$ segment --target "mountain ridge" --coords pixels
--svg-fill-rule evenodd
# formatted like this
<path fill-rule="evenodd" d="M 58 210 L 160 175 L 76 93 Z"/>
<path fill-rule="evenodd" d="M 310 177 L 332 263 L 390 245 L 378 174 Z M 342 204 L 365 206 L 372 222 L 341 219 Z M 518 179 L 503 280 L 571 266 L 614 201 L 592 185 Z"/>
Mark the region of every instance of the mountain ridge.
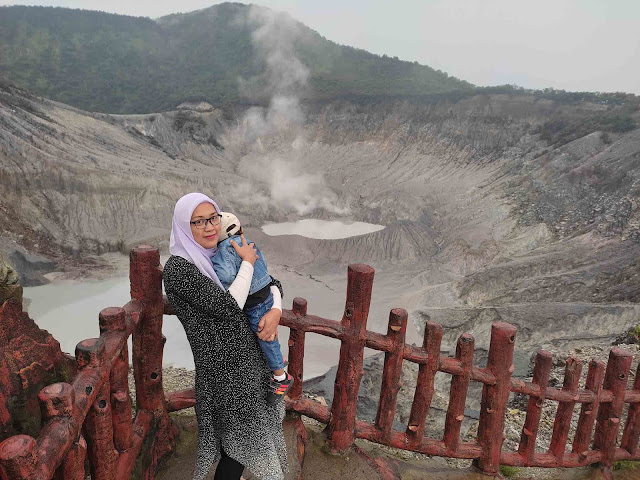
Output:
<path fill-rule="evenodd" d="M 100 12 L 60 8 L 16 6 L 0 7 L 0 44 L 5 45 L 0 63 L 0 73 L 4 80 L 43 96 L 87 110 L 114 113 L 147 113 L 171 109 L 186 100 L 203 100 L 218 105 L 245 99 L 267 101 L 272 92 L 260 92 L 258 87 L 263 84 L 268 60 L 261 49 L 265 41 L 255 43 L 251 37 L 261 26 L 260 21 L 271 22 L 275 32 L 290 30 L 295 49 L 294 53 L 309 71 L 308 86 L 300 93 L 309 98 L 325 98 L 340 94 L 378 94 L 435 93 L 470 89 L 472 85 L 426 66 L 378 55 L 332 42 L 301 23 L 267 8 L 230 3 L 223 3 L 195 12 L 165 16 L 156 20 Z"/>

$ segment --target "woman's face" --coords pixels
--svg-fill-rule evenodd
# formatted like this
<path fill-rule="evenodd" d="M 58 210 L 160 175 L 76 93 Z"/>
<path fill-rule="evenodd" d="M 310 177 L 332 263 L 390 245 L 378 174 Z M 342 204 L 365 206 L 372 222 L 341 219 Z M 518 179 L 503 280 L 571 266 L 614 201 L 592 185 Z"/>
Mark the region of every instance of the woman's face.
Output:
<path fill-rule="evenodd" d="M 218 221 L 217 225 L 212 225 L 212 222 L 206 222 L 204 229 L 199 229 L 192 223 L 190 225 L 194 240 L 203 247 L 208 249 L 216 247 L 220 233 L 221 225 Z M 195 208 L 191 217 L 192 222 L 199 219 L 205 220 L 216 216 L 217 213 L 213 205 L 207 202 L 203 202 Z"/>

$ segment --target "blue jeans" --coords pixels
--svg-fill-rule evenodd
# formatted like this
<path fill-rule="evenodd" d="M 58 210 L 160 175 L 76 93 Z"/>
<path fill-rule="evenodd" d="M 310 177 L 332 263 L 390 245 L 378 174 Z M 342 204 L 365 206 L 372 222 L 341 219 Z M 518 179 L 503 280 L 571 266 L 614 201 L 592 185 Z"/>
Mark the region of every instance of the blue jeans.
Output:
<path fill-rule="evenodd" d="M 285 368 L 284 367 L 284 362 L 280 347 L 279 341 L 277 339 L 272 341 L 265 341 L 257 337 L 258 342 L 265 356 L 270 369 L 273 371 Z M 261 319 L 273 306 L 273 294 L 270 293 L 268 298 L 263 302 L 250 308 L 245 310 L 247 316 L 251 327 L 254 332 L 257 333 L 259 323 Z"/>

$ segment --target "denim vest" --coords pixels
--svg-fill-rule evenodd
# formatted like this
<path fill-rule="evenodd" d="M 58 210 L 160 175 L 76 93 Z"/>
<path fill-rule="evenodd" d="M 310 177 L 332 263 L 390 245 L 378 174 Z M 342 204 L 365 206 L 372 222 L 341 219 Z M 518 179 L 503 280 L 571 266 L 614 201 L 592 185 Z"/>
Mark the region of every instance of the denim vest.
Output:
<path fill-rule="evenodd" d="M 218 244 L 218 251 L 211 259 L 214 270 L 226 291 L 235 279 L 241 264 L 242 260 L 236 252 L 234 248 L 229 241 L 233 239 L 239 246 L 243 245 L 240 236 L 231 236 Z M 271 278 L 267 271 L 267 267 L 266 262 L 259 248 L 256 247 L 259 256 L 254 265 L 253 275 L 250 287 L 249 295 L 255 293 L 265 287 L 271 282 Z M 248 243 L 251 243 L 249 239 L 246 239 Z"/>

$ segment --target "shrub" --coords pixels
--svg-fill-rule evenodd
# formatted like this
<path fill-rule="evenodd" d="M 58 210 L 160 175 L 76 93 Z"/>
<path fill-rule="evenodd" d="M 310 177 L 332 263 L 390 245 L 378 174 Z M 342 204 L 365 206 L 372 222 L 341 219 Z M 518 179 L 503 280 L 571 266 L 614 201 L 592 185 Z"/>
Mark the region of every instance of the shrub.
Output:
<path fill-rule="evenodd" d="M 500 465 L 499 469 L 500 473 L 503 477 L 510 478 L 514 477 L 520 470 L 519 468 L 512 466 L 504 465 Z"/>

